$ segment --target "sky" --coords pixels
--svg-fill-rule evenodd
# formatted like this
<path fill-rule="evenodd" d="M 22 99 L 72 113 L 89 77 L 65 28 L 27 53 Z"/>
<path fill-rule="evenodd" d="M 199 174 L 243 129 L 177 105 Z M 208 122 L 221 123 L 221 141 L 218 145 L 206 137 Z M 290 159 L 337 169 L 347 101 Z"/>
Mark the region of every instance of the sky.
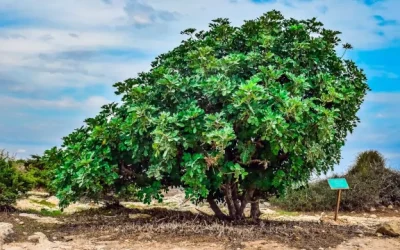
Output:
<path fill-rule="evenodd" d="M 400 0 L 200 0 L 66 0 L 0 0 L 0 146 L 18 157 L 25 158 L 32 154 L 41 154 L 44 150 L 61 144 L 61 138 L 82 125 L 84 119 L 95 115 L 103 104 L 120 100 L 114 93 L 113 84 L 135 76 L 140 72 L 149 70 L 151 61 L 159 54 L 174 49 L 185 37 L 179 33 L 187 28 L 206 29 L 211 20 L 221 17 L 229 18 L 233 25 L 241 25 L 244 20 L 254 19 L 273 9 L 279 10 L 286 18 L 306 19 L 315 17 L 328 28 L 342 32 L 341 39 L 353 45 L 355 49 L 347 53 L 345 57 L 353 60 L 366 72 L 371 89 L 358 114 L 361 120 L 353 134 L 349 135 L 342 153 L 343 159 L 335 169 L 335 173 L 343 173 L 353 162 L 359 152 L 370 149 L 379 150 L 386 158 L 391 167 L 400 169 L 400 62 L 400 27 Z"/>

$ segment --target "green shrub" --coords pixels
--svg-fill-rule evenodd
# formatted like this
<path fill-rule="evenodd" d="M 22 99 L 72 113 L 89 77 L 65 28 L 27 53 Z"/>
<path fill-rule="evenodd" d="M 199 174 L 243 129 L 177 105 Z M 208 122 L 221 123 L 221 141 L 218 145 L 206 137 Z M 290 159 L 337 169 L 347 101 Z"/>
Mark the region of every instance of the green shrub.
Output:
<path fill-rule="evenodd" d="M 359 154 L 355 163 L 344 176 L 333 176 L 334 178 L 341 177 L 345 177 L 349 183 L 350 189 L 343 192 L 341 202 L 341 209 L 348 211 L 369 209 L 371 207 L 379 205 L 400 205 L 400 173 L 396 171 L 387 168 L 384 157 L 377 151 L 366 151 Z M 270 200 L 274 204 L 290 211 L 312 211 L 333 210 L 336 204 L 336 192 L 330 189 L 326 179 L 309 184 L 309 186 L 298 189 L 289 189 L 284 197 L 274 198 Z"/>
<path fill-rule="evenodd" d="M 31 189 L 33 183 L 25 175 L 18 171 L 14 163 L 14 160 L 10 157 L 8 153 L 1 149 L 0 154 L 0 210 L 7 208 L 14 204 L 18 197 L 23 194 L 27 191 Z"/>
<path fill-rule="evenodd" d="M 25 168 L 25 174 L 27 178 L 31 180 L 34 189 L 42 189 L 52 194 L 54 193 L 54 185 L 53 187 L 52 182 L 54 175 L 54 170 L 59 164 L 58 155 L 60 151 L 56 147 L 45 151 L 43 156 L 31 155 L 31 158 L 23 161 L 23 164 Z"/>

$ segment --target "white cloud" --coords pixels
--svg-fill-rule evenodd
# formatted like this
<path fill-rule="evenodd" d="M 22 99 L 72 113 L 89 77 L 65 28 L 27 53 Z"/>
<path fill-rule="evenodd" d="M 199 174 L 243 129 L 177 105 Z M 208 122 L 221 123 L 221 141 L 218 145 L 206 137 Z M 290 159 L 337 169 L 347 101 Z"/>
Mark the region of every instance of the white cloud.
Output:
<path fill-rule="evenodd" d="M 18 153 L 24 153 L 27 151 L 24 149 L 19 149 L 15 152 Z"/>
<path fill-rule="evenodd" d="M 52 109 L 77 109 L 77 108 L 85 110 L 91 110 L 100 108 L 103 105 L 112 102 L 101 96 L 92 96 L 83 101 L 78 101 L 70 97 L 64 97 L 54 100 L 39 99 L 27 98 L 20 98 L 5 96 L 0 96 L 0 103 L 2 103 L 1 109 L 5 110 L 14 109 L 21 107 L 26 108 L 30 108 L 47 110 Z"/>
<path fill-rule="evenodd" d="M 371 103 L 398 103 L 400 106 L 400 93 L 398 92 L 369 92 L 367 96 L 365 101 Z"/>

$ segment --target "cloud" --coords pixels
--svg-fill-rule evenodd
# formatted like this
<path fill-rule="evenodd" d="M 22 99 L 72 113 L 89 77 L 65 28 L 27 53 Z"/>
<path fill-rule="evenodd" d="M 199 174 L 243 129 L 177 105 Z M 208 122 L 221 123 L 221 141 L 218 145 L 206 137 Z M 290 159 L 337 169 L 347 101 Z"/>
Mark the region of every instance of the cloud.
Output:
<path fill-rule="evenodd" d="M 141 26 L 145 26 L 159 21 L 161 22 L 165 22 L 177 20 L 179 15 L 177 12 L 160 10 L 155 9 L 149 5 L 144 3 L 144 1 L 134 0 L 128 0 L 124 8 L 125 11 L 129 17 L 132 22 L 136 25 Z"/>
<path fill-rule="evenodd" d="M 372 103 L 391 104 L 395 103 L 400 105 L 400 93 L 398 92 L 372 92 L 367 95 L 366 100 L 367 102 Z"/>
<path fill-rule="evenodd" d="M 92 96 L 83 101 L 78 101 L 73 99 L 69 97 L 65 97 L 53 100 L 40 99 L 24 98 L 20 98 L 5 96 L 0 96 L 0 103 L 2 103 L 1 109 L 10 109 L 10 108 L 14 109 L 18 107 L 38 109 L 74 109 L 79 108 L 84 109 L 88 109 L 92 110 L 94 108 L 98 108 L 105 104 L 112 102 L 101 96 Z"/>

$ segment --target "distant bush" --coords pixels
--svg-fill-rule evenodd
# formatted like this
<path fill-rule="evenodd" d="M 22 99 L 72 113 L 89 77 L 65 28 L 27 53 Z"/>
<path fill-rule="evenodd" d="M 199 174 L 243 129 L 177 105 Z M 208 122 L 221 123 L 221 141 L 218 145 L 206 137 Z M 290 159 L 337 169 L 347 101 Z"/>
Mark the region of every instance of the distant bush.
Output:
<path fill-rule="evenodd" d="M 14 159 L 10 157 L 8 153 L 3 150 L 0 150 L 0 210 L 4 210 L 14 204 L 18 197 L 31 189 L 32 183 L 27 176 L 21 173 L 16 167 Z"/>
<path fill-rule="evenodd" d="M 387 168 L 385 160 L 379 152 L 370 150 L 360 153 L 357 158 L 355 163 L 344 176 L 333 176 L 333 178 L 341 177 L 345 177 L 349 183 L 350 189 L 342 192 L 341 206 L 341 210 L 353 211 L 354 210 L 365 210 L 378 205 L 400 205 L 400 172 Z M 326 179 L 314 183 L 310 183 L 308 187 L 304 187 L 297 189 L 289 189 L 284 197 L 272 198 L 271 203 L 289 211 L 314 211 L 333 210 L 336 204 L 336 193 L 330 189 Z"/>
<path fill-rule="evenodd" d="M 36 155 L 32 155 L 29 159 L 23 161 L 25 171 L 24 173 L 28 179 L 32 181 L 32 188 L 37 189 L 41 189 L 46 191 L 52 194 L 55 190 L 52 184 L 54 177 L 54 170 L 59 164 L 58 155 L 60 150 L 55 147 L 51 149 L 46 151 L 45 151 L 43 156 Z"/>

